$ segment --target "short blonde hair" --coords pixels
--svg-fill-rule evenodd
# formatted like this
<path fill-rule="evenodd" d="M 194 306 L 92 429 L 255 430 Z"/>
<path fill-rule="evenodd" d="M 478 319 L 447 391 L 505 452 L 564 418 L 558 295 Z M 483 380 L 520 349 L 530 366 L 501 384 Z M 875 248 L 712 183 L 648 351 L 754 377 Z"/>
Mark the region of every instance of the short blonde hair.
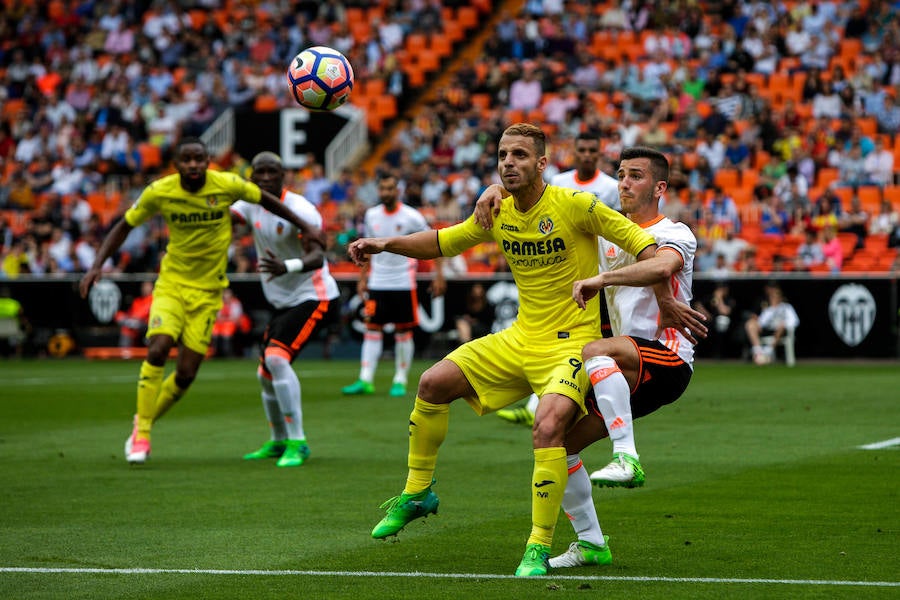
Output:
<path fill-rule="evenodd" d="M 538 126 L 528 123 L 517 123 L 506 128 L 503 133 L 503 136 L 521 136 L 531 138 L 535 147 L 538 157 L 544 156 L 546 152 L 547 140 L 545 133 Z"/>

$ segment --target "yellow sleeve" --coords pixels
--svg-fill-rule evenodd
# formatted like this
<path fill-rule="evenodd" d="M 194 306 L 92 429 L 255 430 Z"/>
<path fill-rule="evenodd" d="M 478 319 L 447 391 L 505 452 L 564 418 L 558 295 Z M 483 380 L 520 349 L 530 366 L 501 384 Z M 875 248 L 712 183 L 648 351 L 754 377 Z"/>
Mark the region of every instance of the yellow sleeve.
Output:
<path fill-rule="evenodd" d="M 446 257 L 455 256 L 472 247 L 482 242 L 494 240 L 492 230 L 484 230 L 475 220 L 473 215 L 462 222 L 446 228 L 438 230 L 438 242 L 441 255 Z"/>
<path fill-rule="evenodd" d="M 591 193 L 583 192 L 573 194 L 572 201 L 561 205 L 570 210 L 570 216 L 578 226 L 615 244 L 626 252 L 635 256 L 649 246 L 656 243 L 652 235 L 617 211 L 610 208 Z"/>
<path fill-rule="evenodd" d="M 124 216 L 127 223 L 133 227 L 140 225 L 159 212 L 161 205 L 161 197 L 158 193 L 158 186 L 157 182 L 153 182 L 144 189 L 139 197 L 134 203 L 126 212 Z"/>
<path fill-rule="evenodd" d="M 251 181 L 244 179 L 236 174 L 228 173 L 231 180 L 230 185 L 230 191 L 235 194 L 237 199 L 242 199 L 252 203 L 258 204 L 261 200 L 261 191 L 259 187 Z"/>

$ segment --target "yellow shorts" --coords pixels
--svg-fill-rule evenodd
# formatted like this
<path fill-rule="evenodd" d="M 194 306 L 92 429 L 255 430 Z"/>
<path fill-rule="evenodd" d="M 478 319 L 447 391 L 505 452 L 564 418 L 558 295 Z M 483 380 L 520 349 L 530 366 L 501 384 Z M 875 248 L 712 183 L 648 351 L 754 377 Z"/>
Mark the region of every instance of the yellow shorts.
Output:
<path fill-rule="evenodd" d="M 534 392 L 540 397 L 552 393 L 560 394 L 571 398 L 579 407 L 581 416 L 586 414 L 585 395 L 590 386 L 589 379 L 582 367 L 581 353 L 583 346 L 591 339 L 580 337 L 575 339 L 557 340 L 551 345 L 540 346 L 512 326 L 500 332 L 472 340 L 451 352 L 446 358 L 458 366 L 474 389 L 476 396 L 464 398 L 478 415 L 483 415 L 498 410 L 524 398 Z"/>
<path fill-rule="evenodd" d="M 168 335 L 189 349 L 204 355 L 211 342 L 211 333 L 218 312 L 223 305 L 222 290 L 205 290 L 165 282 L 160 279 L 155 283 L 149 318 L 147 337 L 160 334 Z"/>

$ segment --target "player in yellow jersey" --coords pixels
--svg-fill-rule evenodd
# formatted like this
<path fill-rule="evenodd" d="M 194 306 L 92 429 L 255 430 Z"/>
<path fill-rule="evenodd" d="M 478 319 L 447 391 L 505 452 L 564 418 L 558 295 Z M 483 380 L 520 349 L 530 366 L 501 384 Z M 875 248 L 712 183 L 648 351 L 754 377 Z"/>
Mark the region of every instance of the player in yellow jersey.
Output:
<path fill-rule="evenodd" d="M 426 371 L 421 377 L 409 427 L 408 477 L 403 492 L 383 505 L 388 512 L 371 533 L 378 540 L 396 534 L 410 521 L 437 512 L 439 501 L 432 488 L 437 452 L 447 433 L 450 402 L 463 397 L 480 416 L 507 406 L 534 391 L 541 397 L 533 430 L 534 466 L 532 481 L 532 530 L 516 576 L 539 576 L 547 573 L 549 552 L 567 478 L 565 435 L 567 428 L 586 413 L 584 398 L 590 384 L 582 367 L 581 348 L 601 335 L 598 299 L 590 299 L 583 311 L 570 300 L 573 282 L 593 276 L 598 270 L 598 235 L 608 239 L 642 260 L 655 256 L 656 245 L 652 237 L 622 215 L 603 204 L 592 194 L 543 184 L 542 174 L 547 165 L 545 134 L 532 124 L 516 124 L 505 129 L 498 146 L 498 170 L 504 187 L 512 195 L 504 199 L 489 231 L 484 229 L 472 218 L 446 229 L 385 238 L 363 238 L 352 243 L 348 253 L 360 265 L 371 255 L 385 251 L 421 259 L 452 256 L 483 241 L 495 241 L 505 255 L 519 292 L 520 306 L 517 320 L 506 330 L 465 343 Z M 665 312 L 675 303 L 671 296 L 660 300 Z"/>
<path fill-rule="evenodd" d="M 147 334 L 148 354 L 140 369 L 137 393 L 137 409 L 131 434 L 125 444 L 126 460 L 130 463 L 144 463 L 150 453 L 150 433 L 153 422 L 159 418 L 183 395 L 194 380 L 211 340 L 211 329 L 222 303 L 222 292 L 229 284 L 226 274 L 227 251 L 231 241 L 232 226 L 230 205 L 240 199 L 259 204 L 274 214 L 295 225 L 302 233 L 306 244 L 323 246 L 321 231 L 298 217 L 276 197 L 235 174 L 210 170 L 207 147 L 198 138 L 184 138 L 176 146 L 173 160 L 177 173 L 163 177 L 149 184 L 138 199 L 106 236 L 91 267 L 80 281 L 80 294 L 86 297 L 92 285 L 101 278 L 101 264 L 118 250 L 131 230 L 156 214 L 163 215 L 169 230 L 169 240 L 154 289 Z M 175 369 L 163 380 L 165 364 L 171 350 L 177 344 L 179 348 Z"/>

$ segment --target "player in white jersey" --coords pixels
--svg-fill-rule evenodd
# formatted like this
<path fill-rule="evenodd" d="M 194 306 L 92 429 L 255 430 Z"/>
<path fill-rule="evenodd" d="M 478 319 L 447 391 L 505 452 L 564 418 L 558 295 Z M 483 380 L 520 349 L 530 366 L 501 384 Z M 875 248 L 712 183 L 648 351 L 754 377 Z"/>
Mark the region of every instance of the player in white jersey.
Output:
<path fill-rule="evenodd" d="M 394 324 L 395 358 L 395 372 L 389 394 L 393 396 L 405 396 L 409 371 L 414 352 L 413 330 L 418 323 L 418 303 L 416 277 L 418 260 L 391 253 L 382 253 L 374 256 L 362 269 L 357 287 L 358 296 L 365 299 L 364 310 L 366 329 L 361 350 L 361 366 L 358 381 L 341 389 L 344 395 L 372 394 L 375 390 L 374 376 L 383 348 L 383 329 L 386 324 Z M 396 176 L 386 172 L 380 175 L 377 184 L 380 204 L 367 210 L 364 219 L 364 235 L 368 237 L 398 236 L 430 230 L 427 220 L 416 210 L 402 203 Z M 438 258 L 431 290 L 435 297 L 444 294 L 445 286 L 440 260 Z"/>
<path fill-rule="evenodd" d="M 576 137 L 574 147 L 574 168 L 552 176 L 550 183 L 557 186 L 575 189 L 592 193 L 607 206 L 617 211 L 621 210 L 617 180 L 600 169 L 598 165 L 601 158 L 600 139 L 595 133 L 583 132 Z M 535 393 L 528 398 L 526 405 L 503 409 L 497 412 L 498 417 L 509 422 L 532 426 L 539 399 Z M 604 335 L 608 330 L 608 323 L 603 321 Z M 601 314 L 606 314 L 605 309 L 601 305 Z"/>
<path fill-rule="evenodd" d="M 583 350 L 584 367 L 592 382 L 594 398 L 588 400 L 589 414 L 568 433 L 566 443 L 569 478 L 562 505 L 579 538 L 566 552 L 549 560 L 551 568 L 611 564 L 612 558 L 591 497 L 591 481 L 600 486 L 636 487 L 644 484 L 644 475 L 634 443 L 633 419 L 647 415 L 681 396 L 690 381 L 693 371 L 694 340 L 673 329 L 659 330 L 660 312 L 653 292 L 644 286 L 656 281 L 667 280 L 676 299 L 687 305 L 691 300 L 693 263 L 697 245 L 694 235 L 686 225 L 673 222 L 658 212 L 659 199 L 666 190 L 668 174 L 668 160 L 654 149 L 636 147 L 623 150 L 618 174 L 620 195 L 624 212 L 654 236 L 658 245 L 656 257 L 642 262 L 601 237 L 601 271 L 597 276 L 576 282 L 573 287 L 573 299 L 581 306 L 605 289 L 614 336 L 589 342 Z M 607 436 L 612 437 L 614 459 L 610 464 L 588 476 L 579 454 L 588 445 Z"/>
<path fill-rule="evenodd" d="M 276 466 L 283 467 L 301 466 L 308 459 L 310 452 L 303 426 L 300 382 L 291 365 L 292 361 L 320 327 L 336 320 L 339 314 L 339 303 L 333 301 L 340 295 L 337 283 L 331 275 L 321 245 L 306 253 L 296 228 L 282 219 L 250 203 L 239 201 L 232 206 L 233 215 L 251 227 L 256 251 L 259 258 L 259 270 L 264 273 L 261 282 L 264 295 L 275 311 L 262 340 L 260 361 L 257 374 L 262 387 L 262 402 L 270 428 L 270 440 L 259 449 L 244 456 L 247 460 L 277 458 Z M 251 181 L 274 195 L 304 220 L 323 229 L 323 219 L 314 206 L 302 196 L 283 188 L 284 170 L 280 157 L 272 152 L 262 152 L 253 158 Z"/>
<path fill-rule="evenodd" d="M 602 202 L 615 210 L 621 210 L 621 204 L 619 198 L 617 180 L 597 167 L 601 157 L 600 142 L 599 137 L 595 134 L 583 132 L 576 137 L 574 148 L 574 169 L 554 175 L 551 179 L 550 183 L 557 186 L 570 188 L 593 193 Z"/>

